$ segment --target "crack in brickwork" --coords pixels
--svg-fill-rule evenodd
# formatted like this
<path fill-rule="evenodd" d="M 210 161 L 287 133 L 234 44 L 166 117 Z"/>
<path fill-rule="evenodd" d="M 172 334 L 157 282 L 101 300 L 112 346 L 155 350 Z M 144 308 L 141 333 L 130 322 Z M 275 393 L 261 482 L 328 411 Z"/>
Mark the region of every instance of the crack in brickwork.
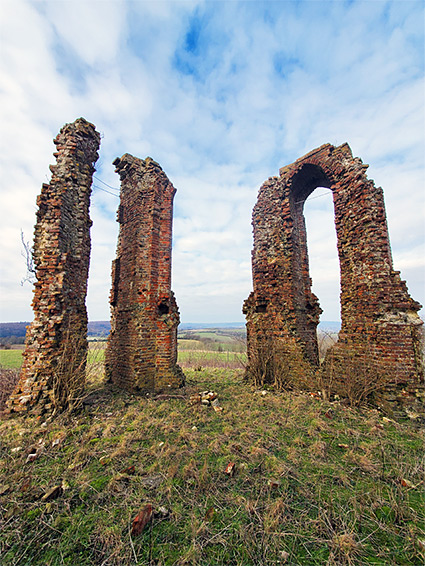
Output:
<path fill-rule="evenodd" d="M 411 397 L 418 394 L 423 378 L 423 365 L 421 351 L 422 321 L 417 313 L 422 306 L 410 297 L 405 283 L 393 268 L 382 189 L 366 177 L 367 166 L 358 158 L 354 158 L 348 143 L 337 147 L 325 144 L 281 170 L 279 177 L 271 177 L 262 185 L 253 213 L 254 246 L 252 256 L 253 291 L 245 302 L 243 308 L 247 321 L 249 363 L 270 353 L 284 358 L 290 350 L 292 359 L 287 361 L 293 366 L 293 355 L 298 358 L 300 373 L 304 373 L 306 366 L 319 367 L 319 361 L 316 331 L 321 311 L 317 297 L 311 292 L 305 224 L 303 212 L 304 202 L 317 186 L 328 187 L 333 194 L 341 283 L 341 329 L 337 343 L 328 353 L 324 366 L 329 380 L 342 380 L 353 361 L 390 369 L 392 386 L 397 383 L 403 387 L 395 396 Z M 276 378 L 271 369 L 264 381 L 274 382 Z"/>
<path fill-rule="evenodd" d="M 111 330 L 106 351 L 106 375 L 110 381 L 128 390 L 143 391 L 157 391 L 182 386 L 185 377 L 177 363 L 177 328 L 180 320 L 177 305 L 171 289 L 172 218 L 175 189 L 159 165 L 149 157 L 144 160 L 126 154 L 113 162 L 121 180 L 121 198 L 117 216 L 120 227 L 116 258 L 112 266 L 111 315 Z"/>
<path fill-rule="evenodd" d="M 84 385 L 84 377 L 87 352 L 87 313 L 85 304 L 90 254 L 90 226 L 89 209 L 92 177 L 100 143 L 100 136 L 92 124 L 81 118 L 62 128 L 54 141 L 57 150 L 54 154 L 57 160 L 56 165 L 50 165 L 52 176 L 49 184 L 43 184 L 41 193 L 37 199 L 38 210 L 34 236 L 33 257 L 36 274 L 33 302 L 34 320 L 27 330 L 24 360 L 19 382 L 8 403 L 9 411 L 19 412 L 31 409 L 38 412 L 50 411 L 57 407 L 66 390 L 81 391 Z M 57 374 L 59 366 L 73 368 L 73 375 L 63 376 Z M 72 383 L 60 382 L 71 378 Z"/>

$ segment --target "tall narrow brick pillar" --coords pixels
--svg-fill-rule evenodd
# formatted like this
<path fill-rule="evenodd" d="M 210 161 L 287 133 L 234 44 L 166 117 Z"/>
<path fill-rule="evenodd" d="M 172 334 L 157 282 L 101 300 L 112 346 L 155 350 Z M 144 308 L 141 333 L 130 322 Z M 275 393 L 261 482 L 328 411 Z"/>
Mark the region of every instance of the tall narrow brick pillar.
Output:
<path fill-rule="evenodd" d="M 128 390 L 143 391 L 158 391 L 181 386 L 184 380 L 183 373 L 177 363 L 177 329 L 179 322 L 179 314 L 174 295 L 171 291 L 171 262 L 173 199 L 176 191 L 159 165 L 149 157 L 144 160 L 126 154 L 113 162 L 121 180 L 121 200 L 117 215 L 120 226 L 116 258 L 112 268 L 111 313 L 111 329 L 106 352 L 106 374 L 110 381 Z"/>
<path fill-rule="evenodd" d="M 9 410 L 13 412 L 31 409 L 40 412 L 64 408 L 80 394 L 84 384 L 87 349 L 87 314 L 85 305 L 90 253 L 90 226 L 89 209 L 92 177 L 100 143 L 100 136 L 92 124 L 82 118 L 64 126 L 54 141 L 57 148 L 55 155 L 58 163 L 50 166 L 52 176 L 49 184 L 43 184 L 41 193 L 37 200 L 38 209 L 34 240 L 33 255 L 36 277 L 33 302 L 34 320 L 27 330 L 24 361 L 19 382 L 9 401 Z"/>
<path fill-rule="evenodd" d="M 316 330 L 321 310 L 317 299 L 311 290 L 305 224 L 303 210 L 305 201 L 317 186 L 329 188 L 333 194 L 337 240 L 341 277 L 341 329 L 338 342 L 328 354 L 324 369 L 329 379 L 339 383 L 362 371 L 370 377 L 372 391 L 376 380 L 388 381 L 388 385 L 401 385 L 391 397 L 410 398 L 413 407 L 423 391 L 423 369 L 421 345 L 422 322 L 417 312 L 422 306 L 409 296 L 405 282 L 393 268 L 382 189 L 365 176 L 367 167 L 359 158 L 354 158 L 348 143 L 337 147 L 326 144 L 280 170 L 280 175 L 269 179 L 262 186 L 253 212 L 254 246 L 252 254 L 253 291 L 243 306 L 247 319 L 249 374 L 258 360 L 271 359 L 269 366 L 264 368 L 264 380 L 272 382 L 277 379 L 273 357 L 280 362 L 279 372 L 286 366 L 297 380 L 297 368 L 301 378 L 308 368 L 319 365 Z"/>

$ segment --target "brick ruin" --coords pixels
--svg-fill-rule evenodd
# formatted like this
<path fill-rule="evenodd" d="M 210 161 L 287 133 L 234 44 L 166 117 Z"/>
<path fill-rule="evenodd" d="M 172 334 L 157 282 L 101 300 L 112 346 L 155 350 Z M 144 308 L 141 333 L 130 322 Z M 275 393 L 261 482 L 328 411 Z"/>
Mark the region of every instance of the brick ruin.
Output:
<path fill-rule="evenodd" d="M 116 258 L 112 265 L 111 316 L 111 330 L 106 351 L 106 373 L 108 380 L 128 390 L 141 391 L 158 391 L 183 385 L 184 380 L 183 374 L 177 363 L 177 329 L 179 322 L 179 313 L 171 286 L 172 219 L 175 189 L 159 165 L 149 157 L 144 160 L 125 154 L 121 159 L 117 158 L 114 163 L 121 180 L 121 198 L 117 216 L 120 226 Z"/>
<path fill-rule="evenodd" d="M 337 391 L 339 385 L 347 382 L 347 375 L 366 374 L 371 382 L 384 378 L 385 386 L 374 396 L 378 403 L 388 407 L 401 403 L 415 408 L 424 396 L 423 377 L 422 322 L 417 313 L 421 306 L 409 296 L 405 283 L 393 269 L 382 190 L 366 177 L 367 165 L 353 156 L 347 143 L 337 147 L 326 144 L 280 170 L 280 176 L 269 178 L 262 186 L 253 212 L 254 246 L 252 254 L 253 290 L 243 307 L 247 322 L 248 354 L 247 376 L 257 383 L 274 383 L 281 387 L 307 384 L 309 377 L 321 366 L 321 376 Z M 89 208 L 94 164 L 98 157 L 100 138 L 93 125 L 81 118 L 63 127 L 55 140 L 57 164 L 50 166 L 52 177 L 49 184 L 43 184 L 39 198 L 33 256 L 36 275 L 33 303 L 34 321 L 28 328 L 20 380 L 8 403 L 9 412 L 60 410 L 81 393 L 84 386 L 87 351 L 87 314 L 85 305 L 90 253 L 90 227 Z M 112 265 L 111 330 L 105 354 L 105 371 L 109 381 L 130 391 L 158 391 L 181 386 L 185 378 L 177 362 L 177 332 L 179 313 L 171 286 L 172 219 L 175 189 L 159 165 L 150 158 L 142 160 L 126 154 L 113 161 L 121 180 L 121 199 L 118 211 L 119 232 L 117 256 Z M 333 196 L 341 279 L 341 328 L 338 341 L 327 353 L 324 362 L 320 365 L 316 331 L 321 311 L 317 297 L 311 292 L 305 224 L 303 213 L 304 202 L 317 186 L 330 188 Z"/>
<path fill-rule="evenodd" d="M 246 374 L 254 381 L 259 379 L 258 371 L 263 382 L 279 382 L 278 373 L 288 368 L 302 382 L 311 369 L 320 366 L 316 331 L 321 311 L 317 297 L 311 292 L 305 222 L 303 211 L 305 199 L 318 187 L 327 187 L 332 191 L 333 197 L 341 282 L 341 328 L 338 341 L 328 352 L 322 369 L 328 382 L 343 383 L 350 372 L 366 372 L 371 380 L 385 378 L 387 392 L 377 400 L 383 405 L 401 401 L 414 406 L 419 397 L 423 396 L 422 322 L 417 313 L 422 306 L 410 297 L 405 283 L 393 268 L 382 189 L 366 177 L 367 166 L 358 158 L 354 158 L 348 143 L 337 147 L 326 144 L 280 170 L 280 176 L 270 178 L 262 185 L 253 213 L 254 248 L 252 254 L 253 290 L 243 307 L 247 322 L 249 364 Z"/>
<path fill-rule="evenodd" d="M 43 184 L 41 192 L 37 199 L 38 208 L 34 239 L 33 258 L 36 275 L 33 302 L 34 320 L 27 330 L 24 360 L 18 384 L 8 403 L 9 412 L 17 412 L 31 410 L 39 412 L 57 410 L 80 393 L 84 385 L 85 368 L 87 352 L 87 314 L 85 304 L 91 243 L 89 210 L 92 177 L 100 143 L 100 136 L 92 124 L 81 118 L 62 128 L 54 141 L 57 148 L 55 165 L 50 166 L 52 176 L 49 184 Z"/>

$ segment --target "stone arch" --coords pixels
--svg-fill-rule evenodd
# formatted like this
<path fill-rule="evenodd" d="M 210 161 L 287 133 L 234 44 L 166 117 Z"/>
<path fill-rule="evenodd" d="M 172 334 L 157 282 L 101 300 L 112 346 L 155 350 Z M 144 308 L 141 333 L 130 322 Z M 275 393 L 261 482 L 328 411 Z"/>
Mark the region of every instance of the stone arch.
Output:
<path fill-rule="evenodd" d="M 354 158 L 348 143 L 337 147 L 327 143 L 280 170 L 280 176 L 270 178 L 262 185 L 253 213 L 254 246 L 252 254 L 253 291 L 245 302 L 243 310 L 247 319 L 248 349 L 248 375 L 254 371 L 255 360 L 268 359 L 270 363 L 262 366 L 263 381 L 276 382 L 276 360 L 287 367 L 297 367 L 299 375 L 305 375 L 309 369 L 319 366 L 316 331 L 321 311 L 317 297 L 311 292 L 305 222 L 303 212 L 304 202 L 317 186 L 329 187 L 333 196 L 341 285 L 341 329 L 338 342 L 329 354 L 333 361 L 332 370 L 336 379 L 344 379 L 344 373 L 349 365 L 364 360 L 377 366 L 384 364 L 391 368 L 392 380 L 408 384 L 418 383 L 423 375 L 420 347 L 422 322 L 417 313 L 422 306 L 410 297 L 405 283 L 393 268 L 382 189 L 366 176 L 367 165 L 358 158 Z"/>

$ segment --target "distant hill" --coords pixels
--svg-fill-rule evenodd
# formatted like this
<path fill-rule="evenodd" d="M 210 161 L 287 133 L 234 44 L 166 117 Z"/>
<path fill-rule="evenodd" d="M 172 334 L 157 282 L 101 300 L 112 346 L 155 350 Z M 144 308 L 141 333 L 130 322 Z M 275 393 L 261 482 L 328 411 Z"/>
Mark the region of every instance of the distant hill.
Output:
<path fill-rule="evenodd" d="M 26 327 L 30 325 L 30 322 L 27 321 L 23 322 L 16 322 L 0 323 L 0 338 L 17 337 L 25 337 L 26 331 Z M 88 336 L 107 336 L 110 331 L 110 321 L 92 321 L 88 323 Z"/>
<path fill-rule="evenodd" d="M 218 322 L 220 323 L 215 323 L 181 323 L 179 326 L 179 330 L 188 330 L 211 329 L 234 328 L 241 328 L 245 327 L 245 322 L 232 322 L 228 323 Z"/>
<path fill-rule="evenodd" d="M 0 323 L 0 338 L 4 338 L 12 336 L 19 337 L 25 337 L 26 332 L 26 328 L 31 322 L 11 322 L 9 323 Z"/>
<path fill-rule="evenodd" d="M 339 321 L 320 321 L 319 325 L 319 329 L 326 331 L 326 330 L 335 332 L 339 332 L 341 328 L 341 322 Z"/>
<path fill-rule="evenodd" d="M 111 328 L 110 321 L 89 321 L 88 326 L 88 335 L 91 336 L 108 336 Z"/>
<path fill-rule="evenodd" d="M 241 328 L 245 327 L 245 322 L 218 322 L 214 323 L 181 323 L 178 330 L 220 329 Z M 26 333 L 26 327 L 31 323 L 26 321 L 24 322 L 16 322 L 0 323 L 0 338 L 17 337 L 24 337 Z M 99 337 L 108 335 L 110 331 L 110 321 L 90 321 L 88 324 L 88 335 L 92 337 L 95 336 Z M 340 331 L 341 323 L 337 321 L 321 321 L 319 325 L 319 329 L 335 332 Z"/>

